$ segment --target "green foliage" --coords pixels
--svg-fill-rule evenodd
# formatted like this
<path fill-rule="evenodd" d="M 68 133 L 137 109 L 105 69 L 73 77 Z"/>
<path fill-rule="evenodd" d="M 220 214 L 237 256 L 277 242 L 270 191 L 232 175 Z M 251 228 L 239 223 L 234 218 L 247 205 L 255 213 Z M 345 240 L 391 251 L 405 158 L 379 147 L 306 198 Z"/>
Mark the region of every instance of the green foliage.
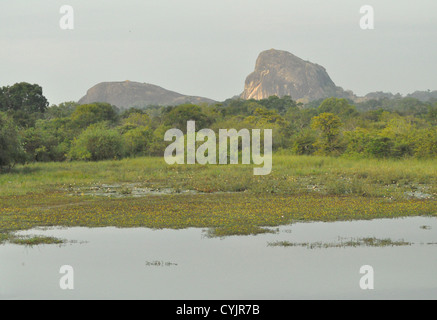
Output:
<path fill-rule="evenodd" d="M 0 166 L 6 167 L 22 161 L 33 162 L 64 161 L 68 159 L 97 160 L 148 155 L 162 156 L 168 143 L 163 140 L 166 130 L 177 128 L 185 133 L 188 120 L 196 120 L 196 129 L 209 128 L 218 133 L 218 129 L 273 129 L 273 150 L 300 155 L 324 155 L 360 158 L 435 158 L 437 141 L 437 103 L 433 100 L 423 102 L 411 97 L 403 98 L 399 95 L 374 95 L 380 98 L 358 103 L 354 106 L 349 100 L 333 98 L 310 102 L 304 106 L 287 96 L 283 97 L 272 96 L 266 99 L 256 100 L 229 99 L 220 104 L 210 105 L 204 104 L 200 105 L 186 104 L 175 106 L 150 106 L 125 110 L 120 114 L 117 108 L 106 103 L 96 103 L 81 105 L 75 102 L 66 102 L 49 107 L 40 86 L 26 83 L 17 83 L 12 86 L 0 88 L 1 140 Z"/>
<path fill-rule="evenodd" d="M 246 117 L 244 121 L 251 124 L 255 127 L 262 128 L 285 127 L 287 124 L 284 118 L 275 111 L 269 110 L 265 108 L 258 108 L 254 110 L 253 115 Z"/>
<path fill-rule="evenodd" d="M 434 126 L 437 126 L 437 103 L 432 106 L 429 106 L 428 108 L 428 112 L 426 116 L 426 120 Z"/>
<path fill-rule="evenodd" d="M 130 130 L 140 127 L 146 127 L 150 126 L 151 122 L 150 118 L 147 114 L 135 112 L 131 113 L 126 117 L 122 119 L 120 129 L 122 133 L 124 133 Z"/>
<path fill-rule="evenodd" d="M 35 84 L 33 85 L 25 82 L 21 82 L 13 85 L 0 88 L 0 111 L 7 111 L 11 110 L 16 111 L 22 111 L 31 113 L 36 112 L 44 113 L 48 106 L 48 102 L 42 93 L 42 89 L 39 85 Z"/>
<path fill-rule="evenodd" d="M 429 129 L 423 129 L 417 132 L 414 138 L 415 146 L 415 156 L 419 158 L 437 158 L 437 126 Z"/>
<path fill-rule="evenodd" d="M 37 119 L 42 118 L 42 116 L 47 109 L 49 104 L 42 92 L 42 88 L 36 84 L 33 85 L 25 82 L 17 83 L 12 86 L 0 87 L 0 111 L 8 112 L 19 126 L 26 127 L 32 126 Z"/>
<path fill-rule="evenodd" d="M 300 131 L 294 139 L 292 149 L 293 153 L 299 155 L 311 155 L 315 153 L 316 149 L 315 144 L 316 146 L 317 137 L 313 130 L 306 129 L 301 131 Z"/>
<path fill-rule="evenodd" d="M 322 102 L 318 109 L 319 114 L 326 113 L 331 113 L 337 115 L 340 119 L 344 120 L 359 115 L 355 107 L 349 104 L 349 102 L 345 99 L 332 98 L 328 98 Z"/>
<path fill-rule="evenodd" d="M 151 152 L 150 147 L 153 141 L 153 131 L 147 127 L 141 126 L 134 129 L 130 130 L 123 134 L 123 138 L 126 154 L 129 156 L 136 156 L 149 155 Z"/>
<path fill-rule="evenodd" d="M 106 124 L 100 123 L 88 127 L 78 138 L 73 141 L 73 144 L 69 154 L 69 157 L 74 160 L 88 160 L 95 161 L 111 159 L 118 159 L 122 157 L 124 152 L 123 149 L 123 141 L 122 137 L 117 130 L 108 128 Z"/>
<path fill-rule="evenodd" d="M 172 127 L 161 124 L 161 125 L 157 127 L 155 131 L 153 133 L 149 147 L 149 154 L 155 156 L 162 156 L 164 153 L 166 147 L 167 147 L 168 143 L 164 141 L 164 136 L 167 130 L 172 129 L 170 128 Z"/>
<path fill-rule="evenodd" d="M 263 106 L 268 109 L 274 110 L 280 114 L 283 115 L 289 110 L 293 109 L 297 109 L 298 107 L 297 103 L 289 96 L 285 96 L 281 98 L 280 98 L 276 96 L 270 96 L 269 98 L 260 100 L 259 103 Z"/>
<path fill-rule="evenodd" d="M 89 104 L 78 106 L 72 114 L 71 118 L 74 124 L 78 127 L 84 129 L 93 124 L 99 123 L 100 122 L 107 121 L 111 123 L 115 123 L 118 119 L 117 108 L 106 103 L 92 103 L 94 104 Z"/>
<path fill-rule="evenodd" d="M 370 157 L 379 158 L 385 158 L 390 156 L 393 148 L 393 141 L 389 138 L 362 128 L 358 128 L 353 131 L 346 132 L 346 138 L 348 141 L 347 147 L 346 154 L 358 156 Z"/>
<path fill-rule="evenodd" d="M 71 127 L 73 127 L 72 122 L 69 118 L 56 118 L 51 120 L 38 120 L 34 127 L 28 128 L 21 132 L 24 147 L 27 157 L 27 161 L 33 162 L 38 161 L 42 162 L 49 161 L 65 161 L 72 141 L 78 132 Z"/>
<path fill-rule="evenodd" d="M 9 167 L 13 166 L 16 162 L 22 162 L 23 158 L 23 151 L 21 146 L 21 142 L 18 135 L 18 131 L 15 125 L 11 119 L 4 113 L 0 111 L 0 171 L 2 167 Z"/>
<path fill-rule="evenodd" d="M 45 119 L 53 119 L 70 117 L 75 111 L 79 104 L 75 102 L 65 102 L 58 105 L 56 105 L 50 106 L 47 110 L 45 114 Z"/>
<path fill-rule="evenodd" d="M 311 127 L 316 130 L 319 130 L 321 134 L 315 144 L 315 146 L 318 150 L 317 152 L 322 155 L 339 155 L 341 147 L 340 134 L 340 129 L 343 124 L 338 116 L 332 113 L 323 113 L 312 119 Z"/>
<path fill-rule="evenodd" d="M 163 115 L 163 119 L 164 125 L 179 129 L 186 133 L 187 123 L 189 120 L 196 121 L 196 126 L 199 128 L 207 128 L 212 122 L 202 110 L 199 106 L 191 104 L 185 104 L 174 107 L 169 107 L 165 114 Z"/>

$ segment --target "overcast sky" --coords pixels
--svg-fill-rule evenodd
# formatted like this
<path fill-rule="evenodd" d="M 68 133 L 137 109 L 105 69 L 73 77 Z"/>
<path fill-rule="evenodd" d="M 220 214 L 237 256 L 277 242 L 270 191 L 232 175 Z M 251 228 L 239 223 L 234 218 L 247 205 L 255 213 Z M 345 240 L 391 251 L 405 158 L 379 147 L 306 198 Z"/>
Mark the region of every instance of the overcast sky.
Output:
<path fill-rule="evenodd" d="M 262 51 L 273 48 L 288 51 L 304 59 L 324 66 L 335 83 L 360 95 L 373 91 L 386 91 L 405 94 L 418 90 L 437 90 L 437 0 L 387 0 L 381 1 L 329 0 L 93 0 L 0 0 L 0 87 L 22 81 L 40 84 L 51 104 L 79 100 L 89 88 L 100 82 L 129 80 L 154 84 L 183 94 L 203 96 L 217 100 L 224 100 L 242 92 L 246 76 L 253 71 L 257 56 Z M 361 16 L 359 10 L 362 5 L 373 5 L 375 12 L 375 30 L 361 30 L 359 24 Z M 74 8 L 75 30 L 61 30 L 58 23 L 62 16 L 58 11 L 66 3 Z"/>

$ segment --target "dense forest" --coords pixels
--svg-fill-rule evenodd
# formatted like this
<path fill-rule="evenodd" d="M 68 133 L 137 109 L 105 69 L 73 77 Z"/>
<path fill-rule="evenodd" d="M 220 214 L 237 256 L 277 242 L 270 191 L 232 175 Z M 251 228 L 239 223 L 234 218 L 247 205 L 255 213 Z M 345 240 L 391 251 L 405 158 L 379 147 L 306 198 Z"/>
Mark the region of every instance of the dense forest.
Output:
<path fill-rule="evenodd" d="M 252 100 L 230 99 L 215 105 L 198 105 L 186 104 L 175 106 L 153 106 L 123 110 L 105 103 L 80 105 L 72 101 L 50 106 L 39 84 L 18 83 L 13 85 L 0 88 L 0 168 L 9 168 L 19 163 L 80 160 L 93 161 L 141 156 L 162 156 L 168 143 L 164 141 L 164 133 L 170 128 L 178 128 L 184 131 L 188 120 L 195 120 L 197 130 L 202 128 L 221 129 L 273 129 L 273 149 L 296 154 L 370 158 L 432 158 L 437 156 L 437 101 L 422 102 L 412 97 L 403 97 L 374 99 L 355 104 L 345 99 L 332 98 L 303 105 L 294 101 L 288 96 L 281 98 L 275 96 L 262 100 Z"/>

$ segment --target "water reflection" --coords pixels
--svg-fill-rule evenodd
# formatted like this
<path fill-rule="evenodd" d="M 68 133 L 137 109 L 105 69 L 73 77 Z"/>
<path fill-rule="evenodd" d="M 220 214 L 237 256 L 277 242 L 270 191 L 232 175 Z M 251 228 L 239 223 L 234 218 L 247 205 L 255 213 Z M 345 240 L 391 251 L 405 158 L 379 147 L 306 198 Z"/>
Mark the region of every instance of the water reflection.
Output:
<path fill-rule="evenodd" d="M 325 223 L 302 223 L 280 227 L 277 234 L 227 237 L 222 239 L 205 237 L 205 230 L 197 229 L 174 230 L 126 229 L 109 228 L 93 229 L 82 228 L 35 230 L 22 233 L 50 236 L 76 241 L 62 246 L 50 245 L 27 247 L 7 244 L 0 246 L 0 299 L 356 299 L 437 299 L 437 218 L 415 217 L 403 219 Z M 303 246 L 273 247 L 267 244 L 275 242 L 304 243 L 333 243 L 340 238 L 368 238 L 402 240 L 411 245 L 395 247 L 338 247 L 310 250 Z M 59 268 L 64 265 L 71 265 L 74 269 L 75 290 L 65 292 L 59 288 Z M 359 271 L 362 265 L 372 265 L 375 271 L 375 291 L 364 291 L 359 288 L 360 275 Z"/>

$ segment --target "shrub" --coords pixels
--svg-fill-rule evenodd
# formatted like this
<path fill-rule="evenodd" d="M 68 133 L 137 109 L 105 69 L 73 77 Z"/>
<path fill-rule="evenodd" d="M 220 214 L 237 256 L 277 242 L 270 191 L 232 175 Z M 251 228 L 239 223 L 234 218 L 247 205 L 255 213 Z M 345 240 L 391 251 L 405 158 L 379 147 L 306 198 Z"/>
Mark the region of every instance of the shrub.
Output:
<path fill-rule="evenodd" d="M 437 128 L 433 127 L 428 129 L 422 130 L 418 132 L 415 138 L 415 156 L 419 158 L 433 158 L 437 157 Z"/>
<path fill-rule="evenodd" d="M 314 153 L 316 149 L 314 145 L 316 142 L 317 138 L 314 132 L 310 130 L 303 130 L 298 134 L 294 140 L 293 146 L 292 149 L 293 153 L 299 155 L 310 155 Z"/>
<path fill-rule="evenodd" d="M 123 139 L 125 147 L 126 152 L 129 156 L 146 155 L 150 153 L 149 148 L 153 138 L 153 131 L 146 127 L 138 127 L 128 131 L 123 135 Z"/>
<path fill-rule="evenodd" d="M 117 130 L 109 129 L 105 124 L 101 123 L 100 124 L 92 125 L 85 130 L 78 138 L 73 141 L 73 144 L 69 154 L 70 158 L 74 160 L 88 160 L 95 161 L 113 159 L 120 159 L 123 155 L 123 141 L 122 137 Z"/>
<path fill-rule="evenodd" d="M 22 149 L 17 129 L 13 121 L 4 113 L 0 112 L 0 169 L 3 167 L 9 167 L 13 166 L 16 162 L 22 162 L 24 158 L 24 153 Z"/>

